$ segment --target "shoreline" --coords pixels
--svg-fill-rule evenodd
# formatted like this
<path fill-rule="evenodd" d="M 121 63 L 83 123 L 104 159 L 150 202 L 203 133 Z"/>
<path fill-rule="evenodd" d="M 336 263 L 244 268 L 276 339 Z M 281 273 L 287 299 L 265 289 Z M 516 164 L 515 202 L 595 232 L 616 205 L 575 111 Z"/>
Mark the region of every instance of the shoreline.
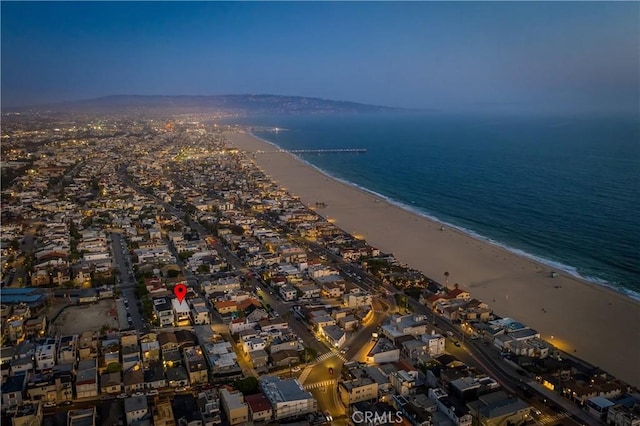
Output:
<path fill-rule="evenodd" d="M 429 213 L 402 202 L 398 201 L 340 177 L 333 175 L 304 159 L 294 154 L 290 154 L 298 161 L 314 169 L 328 178 L 339 182 L 377 198 L 382 201 L 428 220 L 457 231 L 470 238 L 486 243 L 503 250 L 513 255 L 525 258 L 535 263 L 543 266 L 554 272 L 566 274 L 587 284 L 599 286 L 640 303 L 640 292 L 623 287 L 618 287 L 600 278 L 580 275 L 577 268 L 558 261 L 548 259 L 540 255 L 531 254 L 521 249 L 515 248 L 505 243 L 501 243 L 467 228 L 442 220 Z M 275 143 L 262 138 L 248 131 L 248 135 L 279 150 L 286 150 Z"/>
<path fill-rule="evenodd" d="M 257 156 L 254 160 L 270 178 L 300 198 L 309 207 L 315 201 L 327 201 L 327 207 L 318 212 L 349 233 L 363 236 L 370 244 L 395 255 L 397 259 L 420 271 L 426 276 L 437 281 L 442 281 L 444 271 L 450 271 L 450 286 L 457 282 L 475 298 L 483 300 L 499 315 L 512 317 L 539 331 L 542 337 L 564 351 L 580 358 L 635 386 L 640 386 L 640 366 L 630 365 L 629 360 L 640 359 L 640 302 L 609 287 L 578 278 L 568 272 L 554 268 L 523 254 L 514 253 L 507 248 L 415 211 L 374 192 L 332 176 L 313 165 L 291 154 Z M 247 133 L 225 134 L 234 146 L 249 153 L 277 145 Z M 557 278 L 550 278 L 551 272 L 558 273 Z"/>

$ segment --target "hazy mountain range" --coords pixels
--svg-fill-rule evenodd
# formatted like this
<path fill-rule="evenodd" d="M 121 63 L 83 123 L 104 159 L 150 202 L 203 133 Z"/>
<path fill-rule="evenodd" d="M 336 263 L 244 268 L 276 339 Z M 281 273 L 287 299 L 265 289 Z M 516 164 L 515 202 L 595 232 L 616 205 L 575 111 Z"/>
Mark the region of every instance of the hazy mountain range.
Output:
<path fill-rule="evenodd" d="M 72 101 L 27 107 L 7 108 L 5 112 L 13 111 L 17 112 L 22 111 L 79 112 L 135 112 L 152 111 L 157 112 L 174 110 L 184 112 L 191 110 L 200 112 L 209 110 L 233 112 L 241 114 L 259 114 L 264 113 L 287 114 L 363 113 L 401 111 L 405 109 L 398 108 L 316 98 L 293 96 L 269 95 L 245 95 L 182 96 L 130 95 L 116 95 L 84 100 Z"/>

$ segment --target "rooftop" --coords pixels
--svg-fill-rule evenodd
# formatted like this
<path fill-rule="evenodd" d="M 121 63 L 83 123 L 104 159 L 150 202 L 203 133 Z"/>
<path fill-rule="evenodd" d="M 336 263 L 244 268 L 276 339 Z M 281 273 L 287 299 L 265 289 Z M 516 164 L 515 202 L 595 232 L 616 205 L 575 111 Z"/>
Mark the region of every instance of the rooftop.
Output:
<path fill-rule="evenodd" d="M 259 378 L 262 390 L 265 395 L 272 404 L 279 402 L 296 401 L 310 399 L 314 398 L 311 393 L 304 391 L 297 379 L 287 379 L 283 380 L 278 377 L 265 375 Z"/>

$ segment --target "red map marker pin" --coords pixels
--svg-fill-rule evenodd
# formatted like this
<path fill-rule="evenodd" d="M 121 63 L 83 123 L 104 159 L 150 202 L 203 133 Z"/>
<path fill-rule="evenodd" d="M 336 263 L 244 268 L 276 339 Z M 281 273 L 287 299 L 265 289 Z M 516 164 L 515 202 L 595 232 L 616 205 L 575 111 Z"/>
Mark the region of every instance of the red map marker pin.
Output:
<path fill-rule="evenodd" d="M 187 287 L 183 284 L 177 284 L 174 288 L 174 293 L 181 304 L 187 293 Z"/>

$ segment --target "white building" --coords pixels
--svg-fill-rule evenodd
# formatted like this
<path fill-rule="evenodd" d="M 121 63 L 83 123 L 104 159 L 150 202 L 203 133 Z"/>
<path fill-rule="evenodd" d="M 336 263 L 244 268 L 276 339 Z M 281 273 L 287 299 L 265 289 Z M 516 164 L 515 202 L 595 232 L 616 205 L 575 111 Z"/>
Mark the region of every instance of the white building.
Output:
<path fill-rule="evenodd" d="M 56 362 L 56 343 L 54 339 L 47 339 L 43 344 L 38 346 L 36 350 L 35 360 L 36 364 L 36 369 L 41 370 L 47 370 L 51 369 L 55 366 Z"/>
<path fill-rule="evenodd" d="M 291 285 L 287 284 L 286 284 L 284 285 L 283 285 L 279 288 L 279 292 L 284 301 L 293 301 L 297 299 L 297 289 Z"/>
<path fill-rule="evenodd" d="M 246 424 L 249 419 L 249 411 L 247 403 L 244 400 L 243 394 L 238 391 L 230 392 L 228 389 L 224 388 L 220 391 L 221 402 L 227 418 L 231 425 L 242 424 Z"/>
<path fill-rule="evenodd" d="M 274 416 L 274 420 L 279 420 L 287 418 L 296 417 L 315 412 L 317 409 L 317 401 L 311 393 L 305 391 L 297 379 L 289 379 L 281 380 L 279 377 L 266 375 L 259 377 L 260 385 L 262 391 L 272 405 Z"/>
<path fill-rule="evenodd" d="M 446 341 L 445 337 L 439 334 L 423 334 L 420 339 L 428 345 L 428 352 L 430 356 L 439 356 L 445 352 L 445 341 Z"/>
<path fill-rule="evenodd" d="M 207 308 L 202 306 L 195 306 L 190 310 L 191 316 L 192 324 L 197 325 L 210 324 L 211 320 L 210 319 L 210 314 Z"/>
<path fill-rule="evenodd" d="M 343 295 L 343 304 L 351 308 L 357 308 L 363 306 L 370 306 L 372 303 L 372 295 L 367 292 L 359 292 L 357 293 L 351 293 Z"/>
<path fill-rule="evenodd" d="M 175 316 L 174 321 L 177 326 L 185 325 L 189 325 L 191 321 L 191 311 L 188 304 L 186 300 L 179 302 L 177 298 L 173 298 L 172 301 L 172 306 Z"/>

